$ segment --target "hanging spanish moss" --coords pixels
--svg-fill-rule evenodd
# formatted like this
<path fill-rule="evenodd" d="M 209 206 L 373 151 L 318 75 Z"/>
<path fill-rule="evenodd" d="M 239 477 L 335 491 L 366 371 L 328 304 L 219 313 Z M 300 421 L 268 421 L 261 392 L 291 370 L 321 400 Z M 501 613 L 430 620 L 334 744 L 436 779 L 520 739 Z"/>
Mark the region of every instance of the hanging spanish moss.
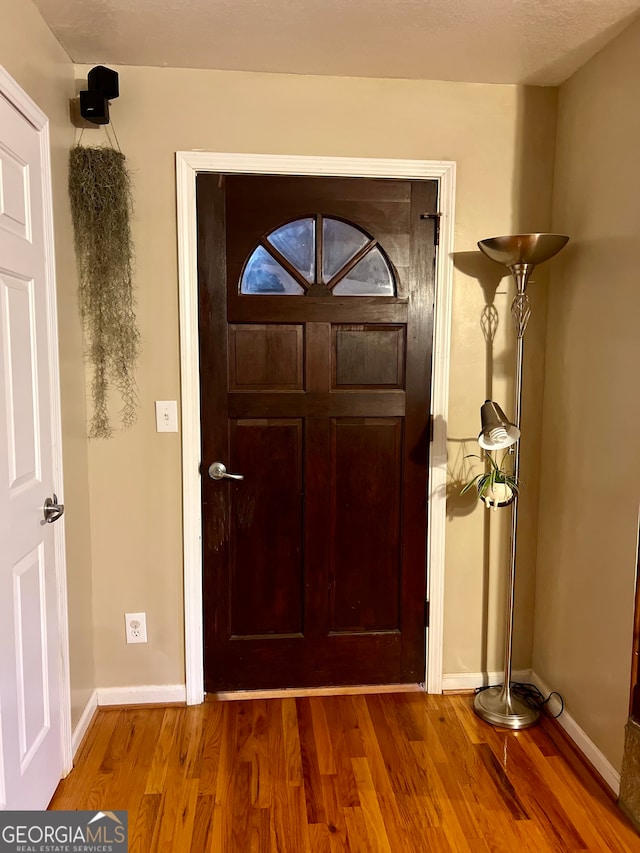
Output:
<path fill-rule="evenodd" d="M 112 430 L 108 409 L 109 388 L 116 388 L 122 399 L 121 422 L 126 429 L 136 421 L 138 402 L 134 371 L 140 349 L 140 336 L 137 328 L 133 292 L 133 247 L 130 228 L 130 214 L 132 207 L 131 182 L 123 154 L 110 147 L 85 147 L 77 145 L 70 151 L 69 186 L 79 278 L 79 301 L 84 329 L 87 357 L 93 367 L 92 389 L 93 409 L 89 437 L 109 438 Z"/>

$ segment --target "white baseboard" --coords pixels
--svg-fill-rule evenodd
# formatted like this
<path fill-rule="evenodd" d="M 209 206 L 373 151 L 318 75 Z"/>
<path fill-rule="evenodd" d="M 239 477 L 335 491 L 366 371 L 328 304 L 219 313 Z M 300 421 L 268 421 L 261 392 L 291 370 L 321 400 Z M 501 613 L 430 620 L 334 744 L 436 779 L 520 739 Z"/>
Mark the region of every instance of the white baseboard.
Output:
<path fill-rule="evenodd" d="M 620 775 L 600 750 L 566 710 L 556 720 L 617 797 L 620 789 Z M 503 683 L 503 672 L 476 673 L 471 672 L 442 674 L 442 692 L 452 691 L 473 690 L 479 687 Z M 532 670 L 513 670 L 512 681 L 532 682 L 546 698 L 550 693 L 550 688 Z M 549 702 L 548 709 L 552 716 L 560 712 L 561 704 L 557 696 L 552 696 Z"/>
<path fill-rule="evenodd" d="M 617 797 L 620 790 L 620 775 L 600 750 L 566 710 L 556 720 Z M 550 689 L 535 673 L 531 672 L 531 680 L 546 697 L 551 693 Z M 552 696 L 548 704 L 549 711 L 553 716 L 560 711 L 561 705 L 560 701 L 556 696 Z"/>
<path fill-rule="evenodd" d="M 97 702 L 99 706 L 175 703 L 186 703 L 186 685 L 147 685 L 103 688 L 97 688 Z"/>
<path fill-rule="evenodd" d="M 504 671 L 498 672 L 468 672 L 443 674 L 442 679 L 442 692 L 458 690 L 475 690 L 476 688 L 502 684 L 504 680 Z M 513 670 L 512 675 L 512 681 L 528 682 L 531 678 L 531 670 Z"/>
<path fill-rule="evenodd" d="M 98 703 L 98 692 L 93 690 L 75 727 L 72 734 L 72 756 L 74 759 L 79 748 L 97 709 Z"/>

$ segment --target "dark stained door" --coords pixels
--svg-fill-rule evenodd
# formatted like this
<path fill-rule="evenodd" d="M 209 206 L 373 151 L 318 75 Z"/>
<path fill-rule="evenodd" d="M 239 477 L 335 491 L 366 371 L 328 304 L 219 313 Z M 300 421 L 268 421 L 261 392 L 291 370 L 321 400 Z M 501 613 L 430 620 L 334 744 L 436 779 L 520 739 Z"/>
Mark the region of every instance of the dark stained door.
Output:
<path fill-rule="evenodd" d="M 434 268 L 434 223 L 423 215 L 436 211 L 437 185 L 434 181 L 203 175 L 197 179 L 204 583 L 205 690 L 416 682 L 423 679 L 425 663 L 426 522 Z M 211 480 L 207 469 L 216 460 L 244 480 Z"/>

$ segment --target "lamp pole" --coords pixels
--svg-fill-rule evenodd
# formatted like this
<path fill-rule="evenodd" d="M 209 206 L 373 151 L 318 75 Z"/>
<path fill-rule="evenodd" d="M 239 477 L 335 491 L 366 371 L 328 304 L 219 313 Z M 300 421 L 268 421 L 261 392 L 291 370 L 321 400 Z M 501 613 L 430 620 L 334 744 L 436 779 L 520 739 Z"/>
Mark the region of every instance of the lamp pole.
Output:
<path fill-rule="evenodd" d="M 488 257 L 508 267 L 515 281 L 516 293 L 511 308 L 516 334 L 516 358 L 514 400 L 514 425 L 521 430 L 524 335 L 531 313 L 530 305 L 526 291 L 530 276 L 536 265 L 549 259 L 562 249 L 569 238 L 562 235 L 536 233 L 492 238 L 478 242 L 478 246 Z M 526 728 L 536 723 L 540 712 L 513 693 L 511 684 L 516 570 L 518 512 L 518 494 L 516 493 L 511 508 L 510 559 L 506 615 L 504 661 L 504 680 L 502 685 L 481 691 L 475 696 L 474 709 L 481 718 L 493 725 L 516 730 Z M 518 480 L 520 468 L 520 442 L 515 445 L 514 468 L 514 479 Z"/>
<path fill-rule="evenodd" d="M 516 293 L 511 308 L 516 334 L 516 361 L 514 395 L 514 424 L 521 431 L 523 362 L 524 356 L 524 335 L 531 312 L 526 290 L 529 278 L 533 269 L 533 265 L 521 264 L 510 268 L 516 284 Z M 510 567 L 508 585 L 504 659 L 504 677 L 505 703 L 509 707 L 513 707 L 511 691 L 512 657 L 515 600 L 515 578 L 517 543 L 518 511 L 518 493 L 516 492 L 511 511 L 510 556 Z M 514 478 L 518 483 L 520 472 L 520 441 L 514 445 Z M 517 727 L 523 728 L 536 722 L 540 713 L 536 710 L 529 709 L 535 716 L 533 720 Z M 520 709 L 518 720 L 522 717 L 523 713 Z"/>

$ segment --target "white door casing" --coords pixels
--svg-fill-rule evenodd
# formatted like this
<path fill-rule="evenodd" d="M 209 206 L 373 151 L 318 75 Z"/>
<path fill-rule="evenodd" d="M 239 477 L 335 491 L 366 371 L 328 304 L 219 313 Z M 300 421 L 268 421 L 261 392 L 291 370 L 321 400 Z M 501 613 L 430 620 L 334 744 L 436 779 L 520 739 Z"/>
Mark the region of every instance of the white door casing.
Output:
<path fill-rule="evenodd" d="M 67 638 L 64 520 L 45 525 L 42 505 L 55 491 L 62 502 L 62 466 L 48 123 L 43 113 L 0 67 L 0 537 L 2 544 L 0 551 L 0 809 L 45 809 L 61 777 L 71 768 L 70 707 Z"/>
<path fill-rule="evenodd" d="M 188 704 L 197 704 L 204 699 L 201 502 L 200 483 L 200 424 L 197 265 L 196 176 L 201 172 L 307 175 L 421 179 L 436 179 L 439 183 L 440 237 L 436 269 L 431 403 L 433 423 L 428 492 L 428 597 L 430 601 L 430 624 L 427 630 L 427 669 L 425 681 L 428 693 L 442 692 L 442 667 L 444 616 L 444 580 L 447 462 L 447 421 L 449 380 L 456 164 L 452 161 L 410 160 L 223 153 L 200 151 L 176 152 L 181 362 L 184 590 L 186 691 Z"/>

